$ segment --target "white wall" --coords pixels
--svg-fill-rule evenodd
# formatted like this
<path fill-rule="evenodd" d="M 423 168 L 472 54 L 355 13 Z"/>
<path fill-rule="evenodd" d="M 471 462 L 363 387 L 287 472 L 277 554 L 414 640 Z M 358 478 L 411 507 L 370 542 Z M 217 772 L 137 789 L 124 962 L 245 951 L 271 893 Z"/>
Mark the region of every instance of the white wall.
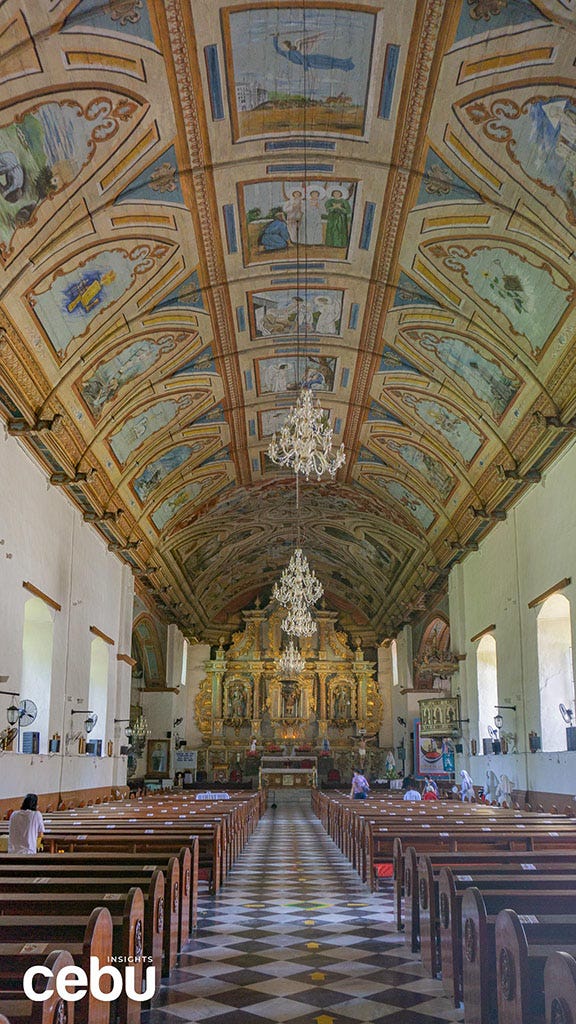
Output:
<path fill-rule="evenodd" d="M 474 553 L 453 569 L 449 580 L 450 616 L 453 650 L 467 655 L 453 683 L 453 690 L 461 693 L 463 718 L 470 717 L 470 725 L 465 730 L 464 758 L 460 766 L 469 767 L 474 781 L 481 785 L 484 781 L 486 768 L 491 767 L 499 774 L 506 772 L 521 789 L 576 795 L 576 752 L 528 753 L 528 735 L 531 730 L 541 735 L 537 641 L 537 618 L 539 607 L 528 609 L 528 603 L 567 576 L 573 581 L 560 592 L 570 600 L 573 642 L 576 625 L 576 446 L 572 444 L 537 485 L 533 486 L 509 514 L 506 521 L 497 525 Z M 493 634 L 497 644 L 499 704 L 516 704 L 517 713 L 503 711 L 504 729 L 515 730 L 518 737 L 518 756 L 469 757 L 469 740 L 474 737 L 480 743 L 476 689 L 476 644 L 469 639 L 493 623 L 496 627 Z M 550 713 L 559 714 L 555 706 Z"/>
<path fill-rule="evenodd" d="M 51 710 L 48 734 L 60 733 L 63 749 L 66 734 L 72 731 L 71 708 L 88 710 L 91 634 L 89 626 L 95 626 L 116 641 L 110 648 L 107 716 L 102 734 L 105 742 L 115 736 L 113 720 L 129 704 L 130 666 L 116 659 L 118 653 L 130 653 L 129 642 L 133 585 L 131 570 L 109 551 L 104 540 L 90 527 L 58 487 L 53 487 L 17 439 L 0 434 L 0 673 L 11 677 L 0 689 L 14 688 L 21 696 L 22 648 L 25 600 L 31 595 L 22 585 L 26 580 L 63 606 L 54 616 L 54 639 Z M 0 754 L 0 798 L 18 796 L 30 790 L 43 793 L 120 784 L 125 780 L 125 760 L 118 756 L 97 758 L 75 756 L 77 742 L 69 744 L 69 755 L 46 756 L 48 735 L 41 735 L 41 755 L 25 757 L 14 753 Z M 0 696 L 0 729 L 5 726 L 5 710 L 11 698 Z M 82 715 L 74 715 L 74 731 L 81 729 Z"/>

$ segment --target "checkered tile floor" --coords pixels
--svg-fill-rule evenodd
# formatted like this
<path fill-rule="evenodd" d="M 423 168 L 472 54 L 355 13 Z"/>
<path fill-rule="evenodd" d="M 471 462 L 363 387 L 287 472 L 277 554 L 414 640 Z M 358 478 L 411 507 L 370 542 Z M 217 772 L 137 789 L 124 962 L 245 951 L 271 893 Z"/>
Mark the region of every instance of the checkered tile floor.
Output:
<path fill-rule="evenodd" d="M 268 810 L 217 898 L 203 898 L 197 939 L 190 942 L 167 986 L 162 987 L 154 1008 L 143 1015 L 143 1024 L 181 1024 L 185 1021 L 201 1021 L 213 1024 L 263 1024 L 270 1021 L 291 1024 L 349 1024 L 353 1022 L 385 1022 L 389 1024 L 429 1024 L 461 1021 L 464 1016 L 443 997 L 441 983 L 426 977 L 417 959 L 410 955 L 394 928 L 392 892 L 370 895 L 306 805 L 295 803 Z"/>

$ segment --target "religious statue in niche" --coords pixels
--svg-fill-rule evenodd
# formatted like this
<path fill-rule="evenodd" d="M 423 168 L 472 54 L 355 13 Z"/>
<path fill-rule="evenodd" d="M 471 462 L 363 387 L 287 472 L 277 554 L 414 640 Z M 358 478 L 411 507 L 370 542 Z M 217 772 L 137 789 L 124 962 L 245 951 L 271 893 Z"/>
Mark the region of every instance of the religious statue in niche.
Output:
<path fill-rule="evenodd" d="M 283 684 L 282 691 L 282 716 L 288 718 L 295 718 L 299 717 L 301 693 L 300 688 L 291 683 Z"/>
<path fill-rule="evenodd" d="M 247 697 L 245 688 L 241 684 L 236 684 L 228 691 L 228 717 L 237 720 L 244 720 L 247 715 Z"/>
<path fill-rule="evenodd" d="M 352 716 L 351 709 L 351 700 L 349 687 L 341 686 L 334 691 L 333 706 L 333 719 L 341 721 L 346 721 L 350 720 Z"/>

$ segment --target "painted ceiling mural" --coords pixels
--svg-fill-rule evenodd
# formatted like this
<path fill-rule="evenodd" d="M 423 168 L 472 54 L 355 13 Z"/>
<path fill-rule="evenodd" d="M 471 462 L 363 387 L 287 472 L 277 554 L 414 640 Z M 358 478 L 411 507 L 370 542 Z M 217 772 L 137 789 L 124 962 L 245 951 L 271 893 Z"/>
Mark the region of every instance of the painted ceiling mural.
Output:
<path fill-rule="evenodd" d="M 304 484 L 301 491 L 303 544 L 344 627 L 372 642 L 391 636 L 444 585 L 450 565 L 465 555 L 560 450 L 576 424 L 576 323 L 574 258 L 576 226 L 576 81 L 573 62 L 576 9 L 570 0 L 136 0 L 3 0 L 0 11 L 0 415 L 137 575 L 138 590 L 188 633 L 209 640 L 239 627 L 239 610 L 269 592 L 296 542 L 294 478 L 268 460 L 266 447 L 304 385 L 312 390 L 327 411 L 348 460 L 334 481 Z"/>

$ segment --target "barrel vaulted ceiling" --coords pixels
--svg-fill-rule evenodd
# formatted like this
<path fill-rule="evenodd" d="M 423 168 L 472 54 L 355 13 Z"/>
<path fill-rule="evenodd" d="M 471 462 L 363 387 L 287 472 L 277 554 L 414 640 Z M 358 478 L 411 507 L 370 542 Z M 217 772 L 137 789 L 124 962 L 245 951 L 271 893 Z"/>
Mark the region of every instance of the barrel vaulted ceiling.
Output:
<path fill-rule="evenodd" d="M 576 5 L 574 0 L 226 0 L 3 0 L 0 6 L 0 400 L 10 433 L 21 435 L 50 474 L 133 570 L 161 609 L 189 633 L 212 640 L 276 579 L 294 543 L 294 480 L 267 460 L 266 447 L 304 382 L 316 392 L 346 450 L 347 462 L 334 481 L 305 484 L 300 495 L 303 545 L 346 629 L 380 641 L 421 609 L 455 562 L 474 546 L 568 441 L 576 421 L 574 242 L 576 223 Z"/>

